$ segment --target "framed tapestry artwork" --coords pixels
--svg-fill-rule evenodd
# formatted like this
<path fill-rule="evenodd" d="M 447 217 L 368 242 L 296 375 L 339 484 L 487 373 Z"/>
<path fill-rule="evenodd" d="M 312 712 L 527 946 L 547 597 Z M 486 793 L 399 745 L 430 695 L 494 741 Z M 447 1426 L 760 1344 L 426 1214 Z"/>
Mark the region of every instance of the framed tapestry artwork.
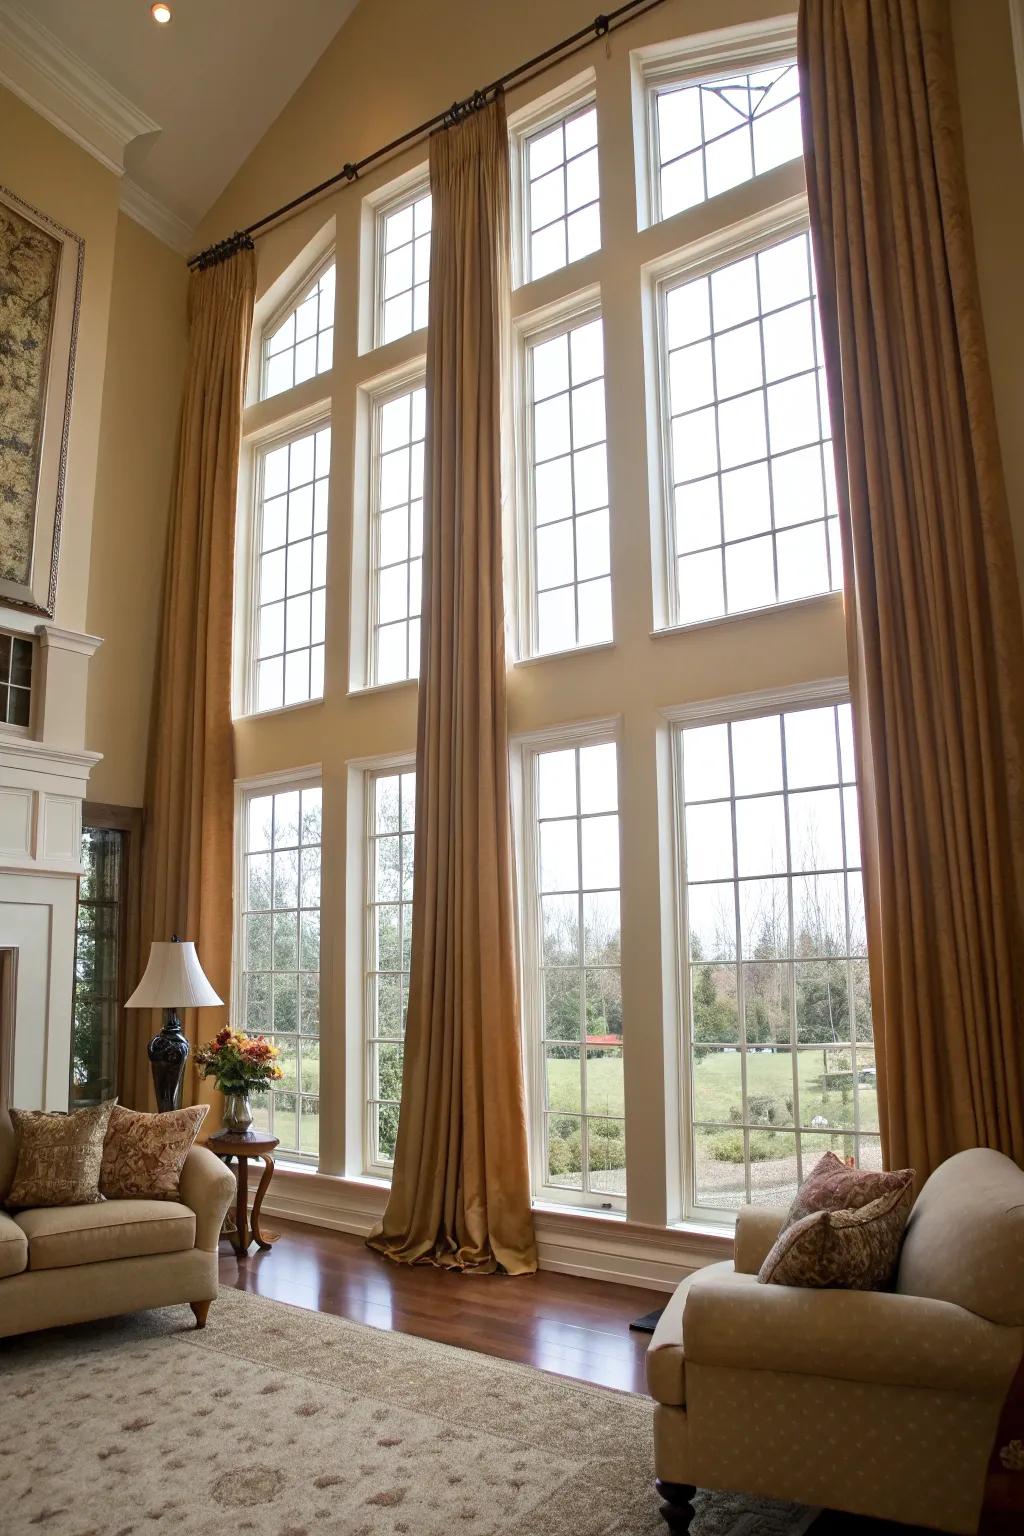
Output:
<path fill-rule="evenodd" d="M 84 254 L 83 240 L 0 186 L 0 604 L 16 605 L 53 618 Z"/>

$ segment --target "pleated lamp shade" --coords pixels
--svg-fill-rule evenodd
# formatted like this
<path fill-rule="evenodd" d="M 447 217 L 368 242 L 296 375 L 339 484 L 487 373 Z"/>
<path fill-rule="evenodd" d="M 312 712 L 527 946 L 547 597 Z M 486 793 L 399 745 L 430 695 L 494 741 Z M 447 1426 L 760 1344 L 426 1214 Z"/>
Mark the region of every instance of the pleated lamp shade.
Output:
<path fill-rule="evenodd" d="M 222 1000 L 213 989 L 201 967 L 193 941 L 152 942 L 148 964 L 142 979 L 125 1006 L 131 1008 L 189 1008 L 221 1005 Z"/>

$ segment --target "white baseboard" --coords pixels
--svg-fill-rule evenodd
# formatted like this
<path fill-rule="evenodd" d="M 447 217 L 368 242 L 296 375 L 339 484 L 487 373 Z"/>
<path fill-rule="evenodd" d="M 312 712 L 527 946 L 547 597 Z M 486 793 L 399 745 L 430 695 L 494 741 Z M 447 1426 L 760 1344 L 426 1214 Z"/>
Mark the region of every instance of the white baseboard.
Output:
<path fill-rule="evenodd" d="M 732 1236 L 674 1228 L 658 1228 L 584 1212 L 539 1210 L 535 1216 L 540 1269 L 611 1283 L 671 1292 L 685 1276 L 703 1265 L 733 1257 Z M 387 1200 L 387 1186 L 371 1182 L 338 1178 L 316 1173 L 278 1168 L 263 1208 L 264 1217 L 291 1220 L 366 1238 L 379 1222 Z"/>

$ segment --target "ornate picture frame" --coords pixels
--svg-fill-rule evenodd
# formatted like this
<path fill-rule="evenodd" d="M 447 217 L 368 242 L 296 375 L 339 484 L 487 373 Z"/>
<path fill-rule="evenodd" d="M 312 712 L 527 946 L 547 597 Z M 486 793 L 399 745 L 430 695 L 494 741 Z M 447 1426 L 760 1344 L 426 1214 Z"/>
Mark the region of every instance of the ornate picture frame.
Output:
<path fill-rule="evenodd" d="M 0 185 L 0 604 L 17 606 L 50 618 L 54 617 L 76 350 L 84 265 L 84 240 Z"/>

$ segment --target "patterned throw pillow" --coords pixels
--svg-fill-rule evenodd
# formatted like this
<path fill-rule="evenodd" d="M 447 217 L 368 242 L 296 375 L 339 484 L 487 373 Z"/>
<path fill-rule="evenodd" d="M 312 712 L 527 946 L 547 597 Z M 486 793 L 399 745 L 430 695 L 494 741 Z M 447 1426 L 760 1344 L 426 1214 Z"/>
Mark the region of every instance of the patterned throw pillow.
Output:
<path fill-rule="evenodd" d="M 208 1112 L 209 1105 L 200 1105 L 169 1112 L 153 1113 L 136 1112 L 119 1106 L 113 1110 L 103 1149 L 99 1186 L 102 1195 L 111 1199 L 140 1198 L 174 1200 L 179 1199 L 179 1178 L 187 1155 Z"/>
<path fill-rule="evenodd" d="M 97 1107 L 64 1113 L 11 1109 L 10 1115 L 17 1139 L 17 1161 L 14 1178 L 5 1203 L 11 1208 L 51 1207 L 93 1203 L 101 1199 L 98 1187 L 104 1139 L 115 1102 L 110 1101 Z"/>
<path fill-rule="evenodd" d="M 890 1286 L 897 1266 L 902 1238 L 914 1197 L 910 1182 L 856 1209 L 824 1210 L 807 1215 L 783 1231 L 764 1261 L 757 1277 L 761 1283 L 799 1287 L 880 1290 Z"/>
<path fill-rule="evenodd" d="M 901 1191 L 913 1183 L 913 1170 L 906 1169 L 888 1172 L 878 1172 L 860 1169 L 846 1164 L 833 1151 L 827 1151 L 818 1162 L 798 1190 L 781 1229 L 782 1233 L 812 1213 L 824 1211 L 856 1210 L 890 1193 Z"/>

